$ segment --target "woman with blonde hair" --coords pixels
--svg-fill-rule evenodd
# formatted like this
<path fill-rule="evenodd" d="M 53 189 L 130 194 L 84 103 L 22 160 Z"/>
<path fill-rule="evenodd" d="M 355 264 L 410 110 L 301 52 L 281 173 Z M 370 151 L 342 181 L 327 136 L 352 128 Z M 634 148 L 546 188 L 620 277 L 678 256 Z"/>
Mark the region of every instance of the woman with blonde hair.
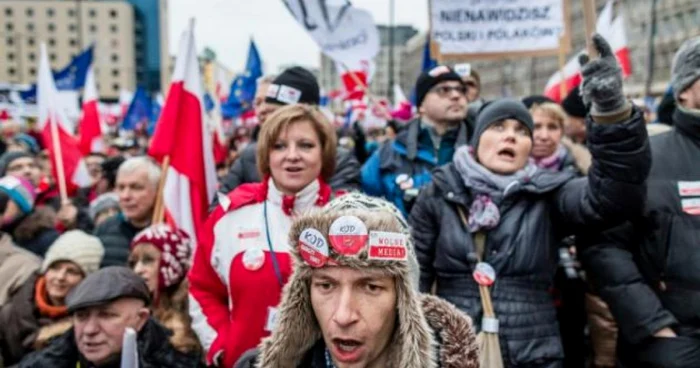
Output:
<path fill-rule="evenodd" d="M 199 238 L 199 242 L 190 274 L 190 311 L 194 328 L 205 350 L 208 365 L 231 367 L 246 350 L 254 347 L 273 330 L 282 289 L 292 271 L 287 235 L 294 217 L 313 208 L 322 206 L 328 202 L 332 194 L 327 182 L 334 173 L 336 152 L 336 134 L 332 126 L 318 109 L 298 104 L 282 107 L 268 117 L 259 134 L 257 150 L 257 167 L 264 181 L 241 185 L 226 196 L 219 198 L 219 204 L 210 216 Z"/>
<path fill-rule="evenodd" d="M 198 340 L 192 329 L 191 322 L 188 312 L 188 284 L 185 278 L 189 269 L 191 254 L 191 239 L 185 232 L 165 224 L 157 224 L 148 227 L 136 235 L 132 241 L 128 264 L 131 269 L 145 280 L 152 297 L 152 316 L 173 333 L 170 338 L 171 344 L 178 350 L 184 353 L 200 353 L 201 347 Z"/>

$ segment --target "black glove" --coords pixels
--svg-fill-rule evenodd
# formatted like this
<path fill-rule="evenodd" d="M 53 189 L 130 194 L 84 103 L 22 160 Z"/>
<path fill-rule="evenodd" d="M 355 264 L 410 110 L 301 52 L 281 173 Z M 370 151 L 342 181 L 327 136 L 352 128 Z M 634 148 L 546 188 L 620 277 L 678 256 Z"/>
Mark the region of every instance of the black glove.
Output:
<path fill-rule="evenodd" d="M 581 92 L 583 100 L 586 105 L 592 103 L 591 115 L 607 115 L 617 113 L 627 107 L 627 101 L 623 95 L 622 72 L 615 56 L 608 42 L 599 34 L 593 35 L 593 43 L 600 56 L 600 58 L 591 61 L 589 55 L 583 54 L 579 56 L 579 62 L 581 66 L 581 72 L 583 79 L 581 86 Z"/>

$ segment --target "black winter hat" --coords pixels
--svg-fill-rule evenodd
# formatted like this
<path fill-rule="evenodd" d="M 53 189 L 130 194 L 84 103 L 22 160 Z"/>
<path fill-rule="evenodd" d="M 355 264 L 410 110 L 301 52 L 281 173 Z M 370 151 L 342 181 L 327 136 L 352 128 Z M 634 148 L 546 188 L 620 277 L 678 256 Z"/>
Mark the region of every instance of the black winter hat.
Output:
<path fill-rule="evenodd" d="M 316 77 L 309 71 L 301 67 L 297 66 L 287 69 L 274 79 L 268 88 L 265 101 L 269 103 L 273 103 L 285 105 L 300 103 L 312 105 L 318 105 L 320 102 L 320 89 Z"/>
<path fill-rule="evenodd" d="M 474 133 L 471 143 L 473 147 L 477 146 L 481 136 L 488 128 L 491 124 L 510 118 L 517 120 L 524 124 L 529 130 L 531 136 L 534 130 L 534 123 L 528 110 L 522 102 L 518 100 L 509 98 L 504 98 L 484 104 L 478 114 Z"/>
<path fill-rule="evenodd" d="M 438 66 L 428 71 L 424 72 L 418 77 L 415 88 L 416 98 L 416 106 L 420 107 L 425 97 L 432 87 L 440 83 L 446 81 L 455 81 L 464 84 L 462 78 L 453 69 L 446 66 Z"/>
<path fill-rule="evenodd" d="M 111 189 L 115 186 L 117 173 L 119 167 L 126 159 L 122 156 L 113 156 L 115 157 L 110 157 L 101 163 L 102 175 L 107 181 Z"/>
<path fill-rule="evenodd" d="M 540 105 L 546 103 L 556 103 L 555 101 L 548 97 L 543 95 L 532 95 L 526 97 L 522 99 L 523 104 L 529 109 L 535 104 Z"/>
<path fill-rule="evenodd" d="M 581 95 L 579 86 L 576 86 L 566 97 L 561 104 L 566 113 L 570 116 L 582 118 L 585 118 L 588 112 L 588 109 L 584 103 Z"/>
<path fill-rule="evenodd" d="M 27 157 L 30 158 L 36 158 L 33 154 L 23 151 L 10 151 L 5 153 L 0 156 L 0 177 L 5 176 L 7 169 L 11 162 L 18 159 Z"/>

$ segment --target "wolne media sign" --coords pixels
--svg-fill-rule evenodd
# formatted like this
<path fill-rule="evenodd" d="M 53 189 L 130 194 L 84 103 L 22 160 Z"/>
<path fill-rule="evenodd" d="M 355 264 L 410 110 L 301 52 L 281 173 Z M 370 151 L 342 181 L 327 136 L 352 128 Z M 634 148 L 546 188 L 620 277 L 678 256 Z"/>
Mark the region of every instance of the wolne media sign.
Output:
<path fill-rule="evenodd" d="M 536 54 L 555 53 L 559 50 L 560 38 L 566 34 L 567 24 L 565 0 L 431 0 L 431 38 L 439 47 L 439 51 L 443 56 L 458 55 L 468 55 L 473 57 L 486 56 L 497 56 L 501 54 L 520 54 L 529 53 Z"/>

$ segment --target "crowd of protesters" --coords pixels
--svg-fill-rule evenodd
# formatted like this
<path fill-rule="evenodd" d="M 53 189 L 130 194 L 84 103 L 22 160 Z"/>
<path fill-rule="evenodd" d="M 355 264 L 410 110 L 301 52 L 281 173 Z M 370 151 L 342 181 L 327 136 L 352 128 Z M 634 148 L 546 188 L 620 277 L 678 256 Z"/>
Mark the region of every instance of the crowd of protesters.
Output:
<path fill-rule="evenodd" d="M 141 138 L 111 139 L 109 150 L 85 157 L 93 185 L 71 191 L 69 200 L 62 200 L 39 136 L 30 130 L 5 132 L 0 160 L 0 367 L 121 367 L 124 334 L 134 329 L 139 367 L 417 367 L 559 368 L 618 367 L 700 367 L 700 237 L 700 37 L 685 41 L 673 60 L 670 94 L 664 97 L 656 122 L 625 96 L 620 67 L 606 40 L 597 35 L 592 39 L 599 56 L 580 58 L 582 82 L 559 103 L 542 96 L 491 99 L 480 95 L 480 76 L 474 69 L 464 76 L 445 64 L 422 73 L 415 84 L 416 114 L 410 121 L 390 121 L 384 129 L 365 131 L 360 121 L 339 129 L 318 108 L 321 90 L 313 74 L 297 66 L 258 81 L 254 107 L 259 124 L 250 132 L 239 128 L 229 139 L 230 152 L 217 163 L 219 186 L 201 233 L 192 235 L 171 225 L 153 223 L 162 168 L 144 154 L 148 143 Z M 292 103 L 281 91 L 294 90 L 298 98 Z"/>

